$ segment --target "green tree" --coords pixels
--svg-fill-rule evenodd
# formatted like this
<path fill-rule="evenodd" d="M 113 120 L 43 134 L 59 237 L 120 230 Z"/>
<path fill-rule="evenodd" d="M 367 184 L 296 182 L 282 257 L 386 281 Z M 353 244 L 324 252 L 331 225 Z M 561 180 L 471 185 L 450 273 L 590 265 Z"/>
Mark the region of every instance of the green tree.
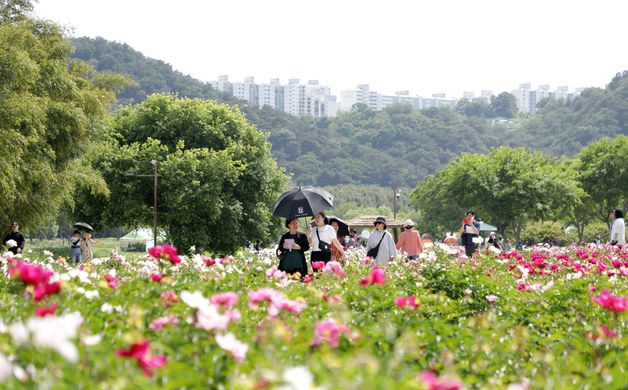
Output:
<path fill-rule="evenodd" d="M 49 22 L 18 17 L 21 11 L 30 9 L 27 2 L 10 2 L 2 2 L 2 18 L 12 18 L 12 23 L 0 23 L 0 132 L 2 136 L 0 143 L 0 171 L 0 226 L 5 227 L 12 220 L 18 220 L 25 229 L 35 228 L 50 215 L 54 215 L 64 201 L 71 201 L 74 188 L 79 181 L 94 191 L 106 192 L 106 187 L 98 175 L 84 168 L 84 159 L 99 132 L 103 129 L 108 107 L 115 102 L 114 92 L 104 84 L 97 85 L 93 82 L 91 70 L 88 66 L 76 64 L 68 66 L 69 57 L 73 49 L 60 27 Z"/>
<path fill-rule="evenodd" d="M 28 13 L 33 12 L 33 6 L 32 1 L 28 0 L 0 0 L 0 25 L 5 24 L 9 24 L 14 22 L 23 21 L 28 18 Z"/>
<path fill-rule="evenodd" d="M 229 253 L 249 240 L 268 239 L 276 223 L 272 217 L 270 208 L 287 181 L 270 154 L 270 145 L 266 139 L 267 135 L 250 125 L 238 110 L 216 102 L 193 99 L 180 99 L 171 95 L 153 95 L 140 105 L 123 109 L 115 119 L 109 145 L 94 162 L 96 167 L 103 175 L 111 192 L 110 198 L 82 191 L 76 216 L 105 226 L 151 226 L 150 208 L 153 203 L 153 188 L 142 178 L 131 178 L 124 176 L 128 171 L 136 174 L 151 173 L 150 160 L 158 161 L 159 186 L 158 207 L 160 223 L 174 244 L 185 250 L 192 245 L 212 252 Z"/>
<path fill-rule="evenodd" d="M 508 118 L 512 118 L 516 115 L 518 111 L 516 97 L 508 92 L 503 92 L 496 96 L 492 96 L 490 106 L 495 113 L 495 115 Z"/>
<path fill-rule="evenodd" d="M 474 209 L 482 219 L 496 226 L 502 235 L 508 227 L 514 227 L 516 236 L 526 221 L 556 218 L 567 202 L 572 202 L 577 194 L 577 183 L 555 160 L 540 153 L 528 153 L 522 148 L 493 148 L 489 154 L 465 154 L 455 160 L 437 174 L 420 183 L 411 195 L 411 203 L 418 208 L 422 216 L 429 221 L 439 221 L 436 223 L 454 230 L 458 229 L 462 213 L 466 209 Z"/>

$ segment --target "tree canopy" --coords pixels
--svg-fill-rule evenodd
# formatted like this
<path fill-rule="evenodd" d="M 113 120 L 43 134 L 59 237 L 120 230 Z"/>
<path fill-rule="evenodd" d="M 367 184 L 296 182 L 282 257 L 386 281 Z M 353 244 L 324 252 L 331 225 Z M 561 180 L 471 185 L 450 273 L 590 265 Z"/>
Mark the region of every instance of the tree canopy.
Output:
<path fill-rule="evenodd" d="M 143 177 L 128 177 L 125 173 L 148 174 L 152 173 L 151 160 L 156 160 L 158 165 L 158 214 L 160 223 L 174 244 L 184 249 L 193 245 L 212 252 L 227 253 L 245 244 L 247 239 L 267 238 L 273 227 L 271 206 L 285 184 L 285 178 L 270 154 L 270 146 L 265 135 L 249 124 L 238 110 L 216 102 L 193 99 L 181 99 L 171 95 L 152 95 L 141 104 L 123 109 L 113 121 L 110 146 L 94 160 L 94 166 L 102 173 L 111 192 L 110 198 L 82 191 L 76 217 L 97 222 L 102 226 L 138 226 L 151 224 L 150 208 L 153 203 L 153 186 Z"/>

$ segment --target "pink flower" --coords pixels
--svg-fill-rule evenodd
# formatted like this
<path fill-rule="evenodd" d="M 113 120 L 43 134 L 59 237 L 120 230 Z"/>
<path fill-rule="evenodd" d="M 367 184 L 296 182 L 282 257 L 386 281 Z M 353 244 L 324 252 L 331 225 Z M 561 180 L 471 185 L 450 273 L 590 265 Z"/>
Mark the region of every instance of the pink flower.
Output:
<path fill-rule="evenodd" d="M 495 302 L 498 298 L 497 296 L 493 295 L 487 295 L 486 298 L 487 301 L 490 302 Z"/>
<path fill-rule="evenodd" d="M 34 312 L 36 316 L 43 317 L 54 314 L 57 308 L 56 304 L 53 303 L 46 306 L 38 308 Z"/>
<path fill-rule="evenodd" d="M 419 303 L 414 295 L 411 296 L 401 297 L 396 298 L 394 302 L 397 307 L 402 307 L 400 308 L 408 307 L 415 310 L 419 308 L 420 308 L 420 303 Z"/>
<path fill-rule="evenodd" d="M 230 307 L 236 304 L 239 298 L 238 294 L 231 292 L 226 293 L 218 294 L 211 296 L 210 300 L 214 305 L 221 306 Z"/>
<path fill-rule="evenodd" d="M 628 303 L 625 296 L 618 297 L 613 295 L 608 289 L 603 289 L 599 297 L 592 297 L 592 301 L 603 307 L 607 310 L 620 313 L 625 311 L 628 307 Z"/>
<path fill-rule="evenodd" d="M 117 278 L 114 277 L 110 275 L 105 275 L 104 279 L 108 282 L 109 289 L 110 288 L 114 290 L 118 288 L 119 284 Z"/>
<path fill-rule="evenodd" d="M 463 388 L 463 384 L 457 380 L 451 379 L 444 377 L 437 377 L 434 372 L 427 370 L 421 373 L 421 377 L 422 381 L 426 384 L 429 390 L 459 390 Z"/>
<path fill-rule="evenodd" d="M 36 265 L 30 264 L 19 261 L 8 270 L 9 274 L 15 279 L 22 280 L 23 283 L 34 287 L 33 292 L 33 298 L 35 302 L 38 302 L 47 296 L 56 294 L 61 291 L 61 286 L 59 282 L 49 283 L 49 279 L 54 275 L 54 273 Z"/>
<path fill-rule="evenodd" d="M 160 275 L 156 273 L 153 273 L 151 276 L 152 281 L 157 282 L 155 283 L 160 283 L 162 281 L 163 277 Z"/>
<path fill-rule="evenodd" d="M 229 310 L 225 311 L 224 315 L 226 316 L 229 322 L 233 322 L 238 321 L 241 319 L 241 315 L 239 311 L 236 309 L 231 309 L 233 310 Z"/>
<path fill-rule="evenodd" d="M 176 295 L 175 291 L 171 290 L 161 294 L 161 297 L 162 301 L 166 307 L 171 307 L 170 303 L 178 303 L 179 301 Z"/>
<path fill-rule="evenodd" d="M 362 279 L 360 282 L 360 285 L 363 286 L 371 284 L 377 284 L 382 285 L 386 284 L 386 279 L 384 274 L 382 270 L 375 266 L 367 277 Z"/>
<path fill-rule="evenodd" d="M 136 360 L 142 369 L 145 376 L 152 377 L 153 375 L 153 370 L 160 368 L 167 363 L 167 357 L 163 356 L 151 356 L 149 343 L 147 339 L 142 342 L 132 344 L 130 348 L 117 350 L 116 355 L 122 357 L 128 357 Z"/>
<path fill-rule="evenodd" d="M 323 294 L 322 299 L 327 302 L 330 303 L 338 303 L 342 302 L 342 298 L 340 295 L 336 294 L 329 296 L 328 296 L 325 294 Z"/>
<path fill-rule="evenodd" d="M 344 272 L 340 263 L 336 261 L 331 261 L 324 265 L 323 269 L 323 273 L 332 273 L 336 278 L 339 277 L 346 277 L 346 275 Z"/>
<path fill-rule="evenodd" d="M 217 343 L 221 348 L 230 352 L 237 363 L 241 362 L 245 359 L 249 346 L 237 340 L 232 333 L 228 333 L 224 335 L 216 335 L 215 339 Z"/>
<path fill-rule="evenodd" d="M 592 292 L 596 292 L 597 290 L 596 286 L 592 285 L 589 285 L 589 290 Z"/>
<path fill-rule="evenodd" d="M 148 249 L 149 255 L 155 258 L 161 258 L 170 261 L 174 265 L 179 264 L 181 261 L 177 253 L 176 247 L 166 244 L 160 246 L 155 246 Z"/>
<path fill-rule="evenodd" d="M 604 326 L 602 326 L 604 325 L 600 326 L 600 330 L 604 335 L 605 336 L 609 338 L 615 338 L 616 336 L 616 332 L 612 331 Z"/>
<path fill-rule="evenodd" d="M 307 304 L 296 301 L 292 301 L 286 298 L 284 294 L 275 290 L 267 288 L 261 288 L 263 289 L 249 291 L 248 295 L 249 307 L 253 309 L 257 309 L 260 302 L 269 301 L 268 311 L 269 315 L 274 317 L 282 310 L 295 314 L 301 313 L 307 306 Z"/>
<path fill-rule="evenodd" d="M 322 261 L 315 261 L 313 262 L 312 263 L 312 269 L 323 269 L 325 267 L 325 263 Z"/>
<path fill-rule="evenodd" d="M 212 258 L 201 257 L 201 258 L 205 264 L 205 265 L 210 266 L 214 266 L 216 264 L 216 260 Z"/>
<path fill-rule="evenodd" d="M 170 315 L 164 316 L 156 319 L 150 323 L 149 328 L 154 331 L 158 331 L 167 326 L 171 326 L 177 325 L 179 322 L 177 315 L 171 314 Z"/>
<path fill-rule="evenodd" d="M 326 343 L 335 348 L 339 345 L 339 339 L 342 334 L 349 334 L 349 328 L 344 325 L 337 325 L 336 321 L 332 319 L 328 320 L 319 321 L 316 325 L 314 331 L 315 335 L 311 345 L 319 345 L 323 343 Z"/>

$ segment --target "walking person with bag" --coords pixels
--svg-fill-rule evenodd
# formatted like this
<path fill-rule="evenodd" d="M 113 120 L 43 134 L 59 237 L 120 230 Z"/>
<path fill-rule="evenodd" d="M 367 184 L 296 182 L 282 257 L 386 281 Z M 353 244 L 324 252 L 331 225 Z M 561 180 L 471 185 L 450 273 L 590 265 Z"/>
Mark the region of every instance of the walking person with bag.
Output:
<path fill-rule="evenodd" d="M 463 220 L 460 228 L 460 232 L 462 240 L 462 244 L 465 248 L 465 253 L 468 258 L 471 258 L 477 249 L 476 243 L 473 240 L 474 238 L 479 237 L 479 223 L 475 221 L 475 213 L 473 210 L 469 210 L 466 212 L 466 216 Z"/>
<path fill-rule="evenodd" d="M 297 218 L 287 218 L 285 226 L 290 230 L 281 237 L 277 250 L 277 255 L 280 260 L 278 270 L 291 274 L 299 273 L 302 278 L 308 274 L 308 269 L 304 252 L 310 249 L 306 234 L 299 232 L 299 223 Z"/>
<path fill-rule="evenodd" d="M 325 264 L 331 260 L 332 250 L 332 245 L 334 245 L 338 251 L 340 257 L 344 257 L 345 255 L 343 247 L 337 239 L 337 234 L 334 228 L 328 224 L 328 220 L 325 213 L 321 211 L 314 216 L 315 225 L 308 232 L 308 239 L 312 250 L 311 255 L 311 262 L 323 261 Z"/>
<path fill-rule="evenodd" d="M 367 257 L 370 257 L 374 259 L 376 265 L 383 265 L 388 263 L 393 258 L 397 256 L 397 254 L 394 240 L 392 236 L 387 230 L 386 219 L 382 216 L 378 216 L 374 222 L 375 229 L 369 236 L 366 248 L 367 252 Z"/>

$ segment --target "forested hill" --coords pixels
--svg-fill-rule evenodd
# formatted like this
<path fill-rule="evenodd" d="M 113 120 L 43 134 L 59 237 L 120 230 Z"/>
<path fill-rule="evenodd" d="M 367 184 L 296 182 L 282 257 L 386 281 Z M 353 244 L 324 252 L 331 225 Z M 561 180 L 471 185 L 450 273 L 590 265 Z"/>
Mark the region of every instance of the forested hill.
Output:
<path fill-rule="evenodd" d="M 627 134 L 628 102 L 628 75 L 615 77 L 606 89 L 589 89 L 573 102 L 546 100 L 539 114 L 529 118 L 515 118 L 504 123 L 487 114 L 490 107 L 480 107 L 461 104 L 457 109 L 433 109 L 415 112 L 406 106 L 394 106 L 377 113 L 363 106 L 332 119 L 297 118 L 269 108 L 253 108 L 234 98 L 220 93 L 207 84 L 178 72 L 162 61 L 148 58 L 127 45 L 108 41 L 101 38 L 78 38 L 72 40 L 76 47 L 75 58 L 90 63 L 98 72 L 115 72 L 130 75 L 138 82 L 139 87 L 124 92 L 120 97 L 121 103 L 139 103 L 149 94 L 157 92 L 175 92 L 184 97 L 212 99 L 238 106 L 259 129 L 270 132 L 269 139 L 273 146 L 273 154 L 281 166 L 294 175 L 295 184 L 331 185 L 340 184 L 372 184 L 389 186 L 393 184 L 411 187 L 428 174 L 436 172 L 461 153 L 487 152 L 491 147 L 499 145 L 526 146 L 557 155 L 573 155 L 583 146 L 600 137 Z"/>

